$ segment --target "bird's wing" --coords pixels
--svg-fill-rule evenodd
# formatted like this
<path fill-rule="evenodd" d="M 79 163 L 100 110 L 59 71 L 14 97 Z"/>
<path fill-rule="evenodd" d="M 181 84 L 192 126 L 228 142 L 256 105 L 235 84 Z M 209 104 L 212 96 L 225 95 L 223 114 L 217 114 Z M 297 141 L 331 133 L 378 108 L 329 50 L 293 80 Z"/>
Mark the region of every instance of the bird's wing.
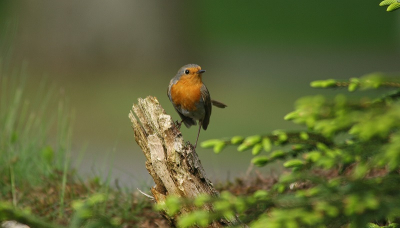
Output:
<path fill-rule="evenodd" d="M 202 121 L 202 126 L 204 130 L 206 130 L 208 126 L 211 114 L 212 108 L 211 100 L 209 92 L 206 86 L 203 84 L 201 88 L 201 96 L 204 103 L 205 112 L 205 116 L 203 120 Z"/>
<path fill-rule="evenodd" d="M 172 86 L 174 83 L 173 84 L 173 79 L 172 79 L 169 84 L 167 91 L 167 95 L 172 103 L 174 103 L 172 101 L 171 94 L 171 90 Z"/>

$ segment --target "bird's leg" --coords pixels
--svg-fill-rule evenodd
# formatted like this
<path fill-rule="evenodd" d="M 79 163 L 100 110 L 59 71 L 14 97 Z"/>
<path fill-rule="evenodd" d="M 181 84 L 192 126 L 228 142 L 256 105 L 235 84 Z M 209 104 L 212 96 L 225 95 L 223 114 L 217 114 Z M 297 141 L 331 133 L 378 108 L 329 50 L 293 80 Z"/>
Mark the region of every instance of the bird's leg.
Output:
<path fill-rule="evenodd" d="M 195 147 L 196 149 L 197 145 L 197 144 L 200 132 L 202 126 L 202 122 L 200 120 L 199 122 L 199 127 L 198 134 L 194 148 Z"/>
<path fill-rule="evenodd" d="M 175 123 L 175 125 L 176 125 L 179 130 L 183 121 L 182 119 L 179 123 L 178 119 Z"/>

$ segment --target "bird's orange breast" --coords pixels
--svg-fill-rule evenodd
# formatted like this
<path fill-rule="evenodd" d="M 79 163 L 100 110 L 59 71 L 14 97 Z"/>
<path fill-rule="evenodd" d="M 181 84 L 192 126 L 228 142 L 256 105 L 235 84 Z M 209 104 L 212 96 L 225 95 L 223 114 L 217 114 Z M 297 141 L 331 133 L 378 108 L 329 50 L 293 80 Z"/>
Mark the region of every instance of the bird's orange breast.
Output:
<path fill-rule="evenodd" d="M 193 111 L 197 109 L 196 105 L 197 105 L 201 98 L 201 92 L 202 82 L 200 77 L 193 75 L 194 76 L 190 75 L 186 76 L 182 76 L 176 84 L 172 85 L 171 90 L 171 96 L 172 100 L 176 106 L 180 106 L 180 107 L 189 111 Z"/>

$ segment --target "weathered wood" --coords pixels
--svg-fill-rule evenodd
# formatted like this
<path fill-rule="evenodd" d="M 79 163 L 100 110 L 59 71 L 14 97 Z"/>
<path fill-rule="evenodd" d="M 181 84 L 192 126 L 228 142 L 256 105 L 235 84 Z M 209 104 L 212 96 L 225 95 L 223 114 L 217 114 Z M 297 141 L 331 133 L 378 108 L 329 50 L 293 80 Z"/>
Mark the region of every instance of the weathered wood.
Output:
<path fill-rule="evenodd" d="M 167 115 L 155 97 L 148 96 L 146 99 L 138 98 L 138 104 L 134 104 L 129 114 L 132 124 L 136 141 L 141 148 L 147 160 L 145 166 L 155 182 L 155 186 L 151 190 L 155 200 L 159 203 L 164 201 L 167 195 L 172 195 L 193 198 L 201 194 L 207 194 L 213 196 L 219 196 L 217 192 L 208 178 L 195 151 L 193 146 L 189 143 L 185 143 L 181 133 L 175 126 L 171 116 Z M 232 224 L 232 221 L 223 221 L 213 223 L 210 227 L 223 227 L 221 226 Z M 181 213 L 185 213 L 191 209 L 186 208 L 182 208 Z M 207 209 L 212 210 L 211 206 Z"/>

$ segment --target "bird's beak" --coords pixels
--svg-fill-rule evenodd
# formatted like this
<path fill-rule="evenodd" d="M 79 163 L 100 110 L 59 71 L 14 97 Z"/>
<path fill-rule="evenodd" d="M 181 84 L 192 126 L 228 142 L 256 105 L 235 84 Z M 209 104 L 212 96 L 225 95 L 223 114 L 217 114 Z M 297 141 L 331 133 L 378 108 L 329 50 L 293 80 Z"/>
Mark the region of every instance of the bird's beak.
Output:
<path fill-rule="evenodd" d="M 207 71 L 204 70 L 200 70 L 196 73 L 201 74 L 205 72 Z"/>

